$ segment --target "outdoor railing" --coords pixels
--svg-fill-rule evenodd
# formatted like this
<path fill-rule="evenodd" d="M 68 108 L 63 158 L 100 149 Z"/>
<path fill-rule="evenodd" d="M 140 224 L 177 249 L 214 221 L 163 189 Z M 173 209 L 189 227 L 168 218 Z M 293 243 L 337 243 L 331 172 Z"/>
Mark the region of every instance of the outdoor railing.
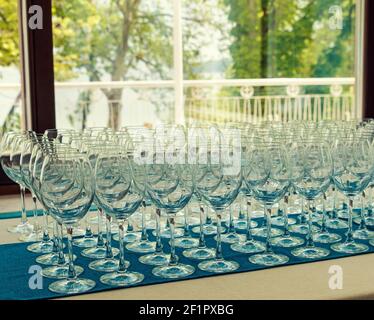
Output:
<path fill-rule="evenodd" d="M 176 119 L 181 119 L 181 115 L 175 112 L 182 112 L 186 124 L 196 121 L 203 122 L 215 122 L 220 123 L 233 121 L 238 122 L 258 122 L 262 120 L 275 120 L 279 121 L 300 120 L 311 120 L 315 121 L 332 119 L 339 120 L 347 120 L 356 118 L 360 116 L 360 111 L 355 105 L 355 96 L 354 92 L 355 78 L 278 78 L 276 79 L 245 79 L 223 80 L 187 80 L 183 82 L 184 92 L 184 104 L 182 109 L 177 104 L 178 99 L 174 99 L 173 93 L 176 85 L 175 81 L 132 81 L 110 82 L 67 82 L 55 84 L 56 96 L 56 108 L 58 112 L 64 113 L 67 107 L 75 106 L 76 110 L 85 110 L 89 112 L 89 107 L 95 104 L 101 108 L 109 109 L 115 105 L 120 105 L 122 109 L 122 117 L 131 116 L 131 110 L 135 112 L 142 105 L 157 106 L 157 115 L 159 122 L 172 121 Z M 19 86 L 10 84 L 0 84 L 0 93 L 9 90 L 19 90 Z M 116 91 L 121 90 L 121 99 L 111 98 Z M 131 94 L 132 102 L 127 101 Z M 86 97 L 89 92 L 89 99 L 81 97 Z M 106 118 L 111 113 L 106 113 Z"/>

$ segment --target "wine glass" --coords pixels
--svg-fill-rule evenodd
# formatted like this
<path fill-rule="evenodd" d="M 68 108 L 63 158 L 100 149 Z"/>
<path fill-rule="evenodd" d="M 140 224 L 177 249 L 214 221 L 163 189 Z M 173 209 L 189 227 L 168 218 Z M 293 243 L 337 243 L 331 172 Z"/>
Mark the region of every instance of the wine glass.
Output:
<path fill-rule="evenodd" d="M 217 243 L 215 257 L 214 259 L 206 260 L 199 263 L 198 268 L 204 271 L 218 273 L 223 273 L 233 271 L 239 268 L 239 264 L 236 261 L 224 259 L 222 250 L 221 235 L 221 220 L 223 212 L 233 203 L 239 193 L 242 181 L 241 168 L 241 157 L 240 134 L 236 139 L 218 144 L 210 144 L 208 149 L 206 163 L 202 162 L 197 162 L 194 177 L 196 190 L 211 207 L 215 211 L 217 220 Z"/>
<path fill-rule="evenodd" d="M 291 180 L 295 189 L 308 203 L 308 230 L 307 241 L 305 246 L 294 249 L 291 253 L 295 256 L 308 259 L 313 259 L 325 257 L 329 255 L 330 251 L 324 248 L 314 245 L 314 233 L 312 227 L 312 213 L 315 199 L 324 194 L 330 185 L 333 166 L 331 155 L 329 148 L 324 142 L 317 139 L 313 139 L 299 141 L 293 149 L 292 147 L 289 155 L 290 167 L 292 174 Z"/>
<path fill-rule="evenodd" d="M 96 197 L 98 202 L 105 212 L 113 218 L 117 220 L 119 232 L 119 251 L 120 249 L 118 269 L 114 272 L 108 273 L 100 277 L 100 281 L 105 284 L 112 286 L 129 286 L 143 281 L 144 275 L 138 272 L 128 271 L 130 263 L 125 260 L 124 252 L 124 243 L 123 239 L 124 235 L 125 224 L 127 220 L 139 207 L 143 200 L 144 192 L 141 188 L 142 184 L 135 183 L 131 171 L 130 156 L 116 146 L 106 148 L 104 153 L 98 157 L 95 169 Z"/>
<path fill-rule="evenodd" d="M 352 254 L 365 252 L 369 249 L 367 245 L 355 241 L 353 235 L 353 227 L 352 223 L 353 217 L 353 203 L 354 197 L 362 193 L 372 180 L 373 170 L 373 151 L 372 146 L 368 140 L 359 138 L 352 136 L 348 136 L 336 141 L 333 148 L 333 153 L 334 167 L 332 175 L 336 188 L 348 198 L 348 230 L 346 234 L 346 240 L 342 243 L 332 244 L 331 249 L 338 252 Z"/>
<path fill-rule="evenodd" d="M 53 242 L 52 252 L 41 255 L 36 258 L 37 263 L 48 266 L 43 268 L 41 273 L 44 277 L 56 279 L 63 279 L 67 277 L 69 270 L 68 259 L 68 255 L 64 254 L 63 233 L 63 226 L 56 219 L 53 224 Z M 31 180 L 32 188 L 39 201 L 43 205 L 45 220 L 45 226 L 48 227 L 48 209 L 45 205 L 40 190 L 42 185 L 41 180 L 42 171 L 44 160 L 47 155 L 51 156 L 57 152 L 61 152 L 63 153 L 71 150 L 69 146 L 60 144 L 53 147 L 51 147 L 56 141 L 43 138 L 39 140 L 38 144 L 34 146 L 31 158 L 31 162 L 33 167 Z M 83 272 L 83 268 L 79 266 L 74 266 L 76 274 L 79 275 Z M 73 255 L 73 259 L 75 260 L 77 256 Z M 29 245 L 31 247 L 39 243 Z M 41 245 L 43 248 L 43 241 L 41 241 Z"/>
<path fill-rule="evenodd" d="M 26 133 L 7 132 L 2 138 L 1 143 L 1 150 L 0 159 L 1 165 L 6 175 L 20 186 L 21 206 L 21 223 L 15 226 L 8 228 L 8 232 L 15 233 L 28 234 L 33 231 L 33 226 L 28 222 L 27 215 L 25 207 L 25 187 L 22 180 L 19 168 L 15 168 L 14 163 L 19 162 L 20 156 L 20 151 L 14 150 L 14 149 L 17 144 L 17 139 L 22 139 L 26 137 Z"/>
<path fill-rule="evenodd" d="M 268 143 L 254 143 L 246 152 L 246 157 L 247 167 L 245 171 L 245 176 L 244 180 L 247 186 L 253 193 L 254 198 L 263 204 L 264 208 L 264 215 L 267 222 L 266 226 L 267 234 L 265 251 L 254 255 L 249 258 L 250 263 L 268 266 L 272 266 L 284 264 L 288 262 L 289 258 L 285 255 L 274 252 L 271 243 L 272 234 L 271 221 L 271 210 L 273 205 L 285 196 L 290 186 L 290 173 L 285 149 L 281 146 Z"/>
<path fill-rule="evenodd" d="M 182 137 L 178 137 L 173 141 L 158 141 L 151 139 L 144 145 L 143 158 L 142 160 L 145 167 L 146 181 L 146 192 L 156 207 L 166 213 L 170 227 L 170 257 L 167 265 L 157 266 L 151 272 L 156 276 L 164 278 L 179 278 L 191 275 L 196 270 L 193 266 L 186 264 L 179 263 L 175 250 L 174 236 L 175 224 L 175 215 L 187 205 L 193 193 L 192 166 L 187 160 L 186 142 L 182 133 Z"/>
<path fill-rule="evenodd" d="M 142 253 L 150 253 L 155 252 L 156 248 L 156 242 L 149 241 L 148 236 L 146 222 L 146 201 L 144 200 L 141 206 L 141 235 L 140 239 L 126 245 L 126 249 L 133 252 Z M 154 131 L 147 128 L 141 127 L 126 127 L 124 131 L 125 135 L 124 139 L 122 139 L 122 143 L 129 154 L 134 154 L 134 152 L 137 152 L 136 147 L 154 135 Z M 133 162 L 132 165 L 134 175 L 138 177 L 136 181 L 142 177 L 144 178 L 144 168 L 140 166 Z M 144 186 L 146 181 L 143 181 Z"/>
<path fill-rule="evenodd" d="M 21 160 L 21 172 L 26 185 L 31 191 L 34 199 L 38 198 L 37 195 L 38 190 L 36 188 L 36 184 L 34 184 L 35 161 L 37 158 L 37 154 L 40 150 L 40 137 L 35 137 L 35 139 L 30 139 L 24 142 L 24 149 L 22 153 Z M 48 225 L 48 217 L 45 210 L 43 210 L 42 236 L 41 241 L 32 244 L 27 247 L 27 251 L 28 250 L 35 253 L 49 253 L 53 251 L 54 245 L 49 236 Z M 30 239 L 30 235 L 28 235 L 28 239 Z M 36 217 L 37 219 L 37 212 Z"/>
<path fill-rule="evenodd" d="M 43 162 L 41 177 L 40 195 L 44 204 L 48 209 L 51 215 L 60 223 L 66 226 L 67 231 L 69 259 L 68 266 L 68 275 L 66 279 L 57 281 L 49 285 L 49 290 L 57 293 L 66 294 L 73 294 L 85 292 L 91 290 L 95 285 L 95 281 L 88 279 L 78 278 L 73 260 L 74 260 L 72 240 L 73 234 L 73 225 L 83 218 L 87 213 L 93 200 L 94 194 L 94 184 L 92 168 L 88 159 L 85 155 L 74 151 L 68 152 L 68 151 L 46 156 Z"/>

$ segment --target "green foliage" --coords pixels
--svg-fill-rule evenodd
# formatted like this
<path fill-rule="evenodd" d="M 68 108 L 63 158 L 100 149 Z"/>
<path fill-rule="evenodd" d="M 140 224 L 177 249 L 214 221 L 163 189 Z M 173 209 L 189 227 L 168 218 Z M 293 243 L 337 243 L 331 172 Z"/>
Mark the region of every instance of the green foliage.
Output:
<path fill-rule="evenodd" d="M 19 65 L 19 54 L 18 31 L 18 22 L 17 5 L 17 1 L 0 0 L 0 62 L 1 66 Z"/>
<path fill-rule="evenodd" d="M 229 18 L 235 25 L 232 29 L 231 33 L 234 38 L 230 49 L 233 60 L 232 76 L 239 78 L 303 77 L 317 77 L 352 76 L 354 68 L 354 32 L 353 28 L 355 4 L 353 0 L 325 0 L 321 1 L 309 0 L 300 1 L 296 0 L 224 0 L 230 11 Z M 328 9 L 335 5 L 340 5 L 343 10 L 343 30 L 332 30 L 329 26 L 329 21 L 331 14 Z"/>

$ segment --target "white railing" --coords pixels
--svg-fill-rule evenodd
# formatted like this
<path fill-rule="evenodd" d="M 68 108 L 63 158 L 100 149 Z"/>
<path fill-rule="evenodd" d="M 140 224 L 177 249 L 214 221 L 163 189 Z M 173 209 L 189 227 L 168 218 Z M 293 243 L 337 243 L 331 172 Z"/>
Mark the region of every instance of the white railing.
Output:
<path fill-rule="evenodd" d="M 170 96 L 164 104 L 169 110 L 168 119 L 161 119 L 161 121 L 169 121 L 184 118 L 187 123 L 194 121 L 225 122 L 232 121 L 243 122 L 257 122 L 263 120 L 276 120 L 280 121 L 297 120 L 349 119 L 357 118 L 360 113 L 355 105 L 354 92 L 355 78 L 277 78 L 275 79 L 243 79 L 221 80 L 183 80 L 184 94 L 184 107 L 177 106 L 178 102 L 173 99 L 173 91 L 176 85 L 173 80 L 157 81 L 131 81 L 109 82 L 67 82 L 55 84 L 56 96 L 62 95 L 64 99 L 57 99 L 57 110 L 63 110 L 68 106 L 74 105 L 80 108 L 87 108 L 87 104 L 99 104 L 100 108 L 109 107 L 116 103 L 123 106 L 122 117 L 131 116 L 131 108 L 137 108 L 146 101 L 152 101 L 149 95 L 153 92 L 166 91 Z M 108 92 L 114 89 L 123 89 L 122 99 L 118 101 L 109 98 Z M 129 94 L 128 89 L 140 96 L 145 92 L 149 92 L 138 101 L 135 97 L 130 106 L 127 98 Z M 0 92 L 7 90 L 19 90 L 19 86 L 14 84 L 0 84 Z M 88 103 L 78 99 L 78 95 L 83 92 L 91 92 L 92 96 Z M 182 110 L 183 115 L 176 115 L 174 110 Z M 69 102 L 64 98 L 69 98 Z"/>

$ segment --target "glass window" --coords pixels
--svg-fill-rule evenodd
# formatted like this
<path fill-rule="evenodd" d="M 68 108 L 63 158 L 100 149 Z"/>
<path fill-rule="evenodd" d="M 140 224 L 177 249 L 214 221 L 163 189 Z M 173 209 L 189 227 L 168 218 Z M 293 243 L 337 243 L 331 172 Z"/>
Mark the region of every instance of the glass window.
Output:
<path fill-rule="evenodd" d="M 18 130 L 24 127 L 21 115 L 22 111 L 21 102 L 21 91 L 20 60 L 17 7 L 17 1 L 0 1 L 0 127 L 1 133 L 12 130 Z"/>
<path fill-rule="evenodd" d="M 171 1 L 140 1 L 75 0 L 67 2 L 54 1 L 53 14 L 53 30 L 55 53 L 56 104 L 57 127 L 82 129 L 88 126 L 109 126 L 117 129 L 124 125 L 153 123 L 167 120 L 173 98 L 173 84 L 159 83 L 173 78 L 173 36 L 173 10 Z M 112 85 L 113 81 L 131 81 L 124 85 Z"/>
<path fill-rule="evenodd" d="M 185 90 L 186 96 L 185 113 L 188 121 L 214 121 L 219 122 L 236 121 L 283 120 L 297 120 L 348 119 L 358 116 L 354 101 L 355 43 L 356 0 L 286 0 L 282 1 L 270 0 L 211 0 L 209 1 L 183 1 L 184 23 L 184 76 L 186 80 L 203 80 L 198 83 L 190 82 Z M 207 81 L 206 80 L 230 79 L 234 81 Z"/>

